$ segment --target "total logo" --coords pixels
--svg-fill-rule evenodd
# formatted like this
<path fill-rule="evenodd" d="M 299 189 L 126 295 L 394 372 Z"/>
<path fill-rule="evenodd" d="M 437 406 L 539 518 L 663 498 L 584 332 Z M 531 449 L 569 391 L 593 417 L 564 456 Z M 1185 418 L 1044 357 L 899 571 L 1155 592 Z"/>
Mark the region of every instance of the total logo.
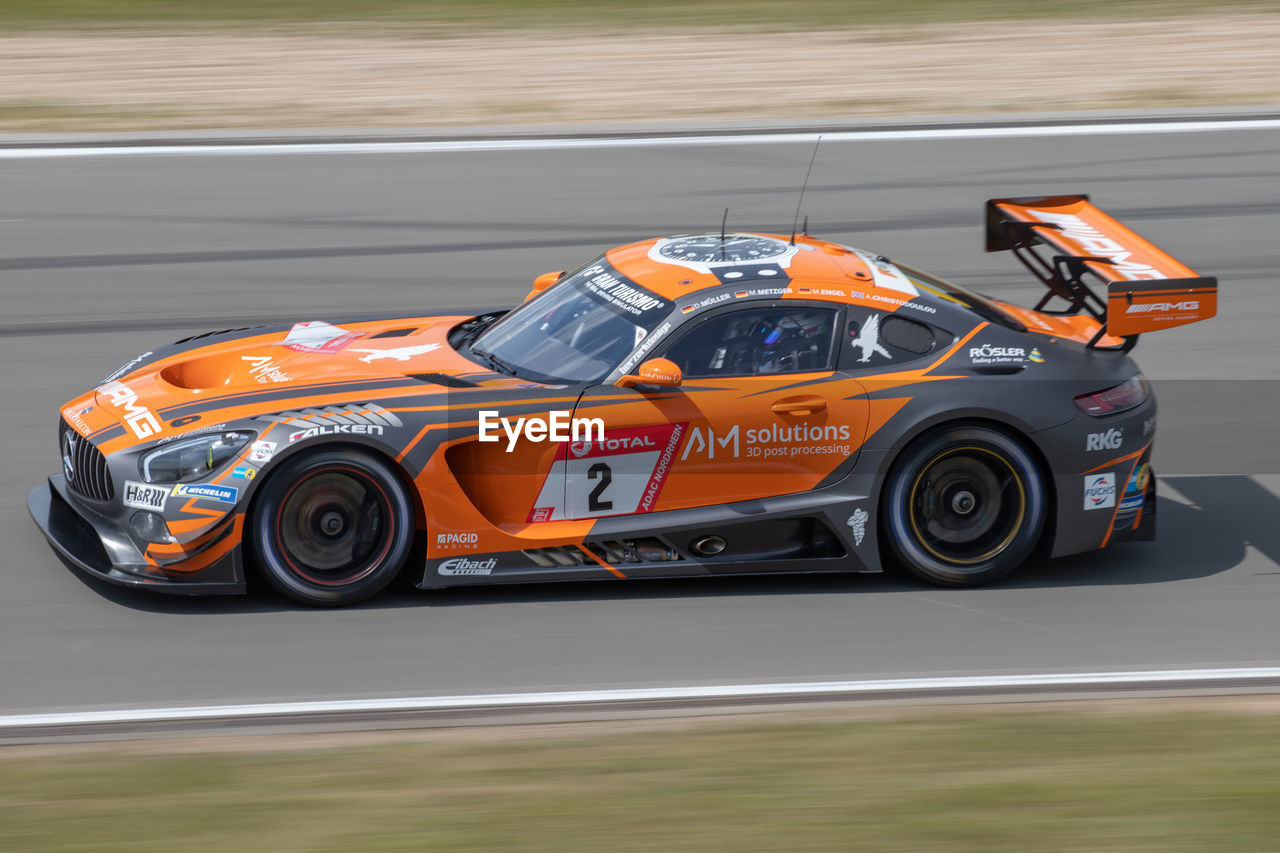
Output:
<path fill-rule="evenodd" d="M 1084 475 L 1084 510 L 1111 508 L 1116 505 L 1116 489 L 1114 471 L 1101 474 Z"/>
<path fill-rule="evenodd" d="M 1123 443 L 1123 432 L 1121 428 L 1111 428 L 1105 432 L 1088 434 L 1086 442 L 1086 452 L 1120 449 Z"/>
<path fill-rule="evenodd" d="M 569 446 L 570 451 L 575 458 L 581 458 L 591 454 L 593 450 L 597 450 L 609 452 L 620 452 L 642 450 L 655 450 L 659 449 L 650 434 L 614 438 L 609 437 L 594 442 L 590 441 L 572 442 Z"/>
<path fill-rule="evenodd" d="M 496 566 L 496 559 L 479 560 L 460 557 L 450 559 L 443 562 L 437 567 L 437 572 L 441 575 L 449 576 L 470 575 L 489 575 Z"/>

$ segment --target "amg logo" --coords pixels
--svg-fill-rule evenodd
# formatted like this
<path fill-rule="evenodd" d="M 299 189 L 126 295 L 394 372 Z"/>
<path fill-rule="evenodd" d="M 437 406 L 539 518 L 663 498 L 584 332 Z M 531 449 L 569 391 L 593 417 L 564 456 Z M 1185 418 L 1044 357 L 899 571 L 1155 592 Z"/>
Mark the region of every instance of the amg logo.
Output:
<path fill-rule="evenodd" d="M 1133 259 L 1134 253 L 1112 238 L 1108 237 L 1081 218 L 1073 214 L 1027 209 L 1042 221 L 1058 225 L 1064 235 L 1075 241 L 1088 254 L 1110 259 L 1110 266 L 1128 280 L 1147 279 L 1164 279 L 1168 276 L 1148 264 Z"/>
<path fill-rule="evenodd" d="M 1086 451 L 1117 450 L 1123 445 L 1123 430 L 1118 428 L 1113 428 L 1103 433 L 1088 433 L 1086 444 Z"/>
<path fill-rule="evenodd" d="M 289 441 L 291 442 L 323 435 L 346 434 L 383 435 L 384 429 L 382 425 L 359 424 L 342 424 L 340 425 L 328 425 L 314 427 L 294 432 L 289 435 Z"/>
<path fill-rule="evenodd" d="M 1135 313 L 1148 313 L 1152 312 L 1167 313 L 1199 310 L 1199 300 L 1188 300 L 1179 302 L 1161 302 L 1132 304 L 1127 307 L 1126 314 Z"/>
<path fill-rule="evenodd" d="M 154 414 L 147 408 L 137 403 L 137 393 L 119 381 L 111 381 L 101 386 L 98 390 L 110 396 L 113 407 L 125 407 L 125 419 L 138 439 L 145 439 L 157 433 L 162 429 Z"/>
<path fill-rule="evenodd" d="M 496 559 L 478 560 L 461 557 L 446 560 L 437 567 L 438 574 L 449 576 L 458 575 L 489 575 L 496 566 Z"/>

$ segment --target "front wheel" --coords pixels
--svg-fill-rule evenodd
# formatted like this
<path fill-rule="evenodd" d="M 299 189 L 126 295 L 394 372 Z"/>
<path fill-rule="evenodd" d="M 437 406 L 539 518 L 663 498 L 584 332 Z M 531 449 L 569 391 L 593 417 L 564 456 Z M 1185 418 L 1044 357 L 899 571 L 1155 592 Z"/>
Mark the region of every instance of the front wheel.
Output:
<path fill-rule="evenodd" d="M 908 447 L 892 468 L 882 507 L 887 546 L 895 560 L 914 575 L 937 585 L 959 587 L 980 585 L 1002 577 L 1021 564 L 1035 546 L 1045 521 L 1047 501 L 1042 477 L 1034 459 L 1021 443 L 1000 431 L 980 426 L 955 426 L 927 434 Z"/>
<path fill-rule="evenodd" d="M 319 450 L 294 456 L 273 471 L 257 497 L 251 519 L 251 541 L 260 572 L 275 590 L 294 600 L 313 605 L 336 606 L 358 602 L 379 592 L 398 574 L 411 549 L 414 534 L 412 507 L 399 477 L 389 465 L 371 455 L 348 449 Z"/>

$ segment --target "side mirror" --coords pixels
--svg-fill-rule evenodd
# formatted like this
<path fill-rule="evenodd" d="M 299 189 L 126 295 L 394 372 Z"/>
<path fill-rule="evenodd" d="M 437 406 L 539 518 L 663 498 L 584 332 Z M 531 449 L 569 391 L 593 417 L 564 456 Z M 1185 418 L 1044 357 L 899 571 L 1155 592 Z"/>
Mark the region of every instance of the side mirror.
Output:
<path fill-rule="evenodd" d="M 527 301 L 545 290 L 553 284 L 560 280 L 565 274 L 566 270 L 562 270 L 545 273 L 534 279 L 532 290 L 525 296 L 524 301 Z"/>
<path fill-rule="evenodd" d="M 654 358 L 643 363 L 635 374 L 626 375 L 619 378 L 616 383 L 619 387 L 631 387 L 642 385 L 661 387 L 678 387 L 682 381 L 682 374 L 680 368 L 673 362 L 664 358 Z"/>

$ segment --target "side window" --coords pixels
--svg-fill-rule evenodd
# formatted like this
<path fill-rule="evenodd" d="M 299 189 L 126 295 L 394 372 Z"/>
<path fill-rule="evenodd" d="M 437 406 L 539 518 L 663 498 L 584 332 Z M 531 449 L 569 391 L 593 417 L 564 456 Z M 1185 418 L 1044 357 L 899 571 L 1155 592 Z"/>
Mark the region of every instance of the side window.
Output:
<path fill-rule="evenodd" d="M 837 318 L 836 310 L 807 307 L 770 306 L 740 310 L 716 316 L 699 323 L 671 346 L 665 356 L 677 364 L 685 378 L 768 375 L 831 369 L 831 344 Z"/>

